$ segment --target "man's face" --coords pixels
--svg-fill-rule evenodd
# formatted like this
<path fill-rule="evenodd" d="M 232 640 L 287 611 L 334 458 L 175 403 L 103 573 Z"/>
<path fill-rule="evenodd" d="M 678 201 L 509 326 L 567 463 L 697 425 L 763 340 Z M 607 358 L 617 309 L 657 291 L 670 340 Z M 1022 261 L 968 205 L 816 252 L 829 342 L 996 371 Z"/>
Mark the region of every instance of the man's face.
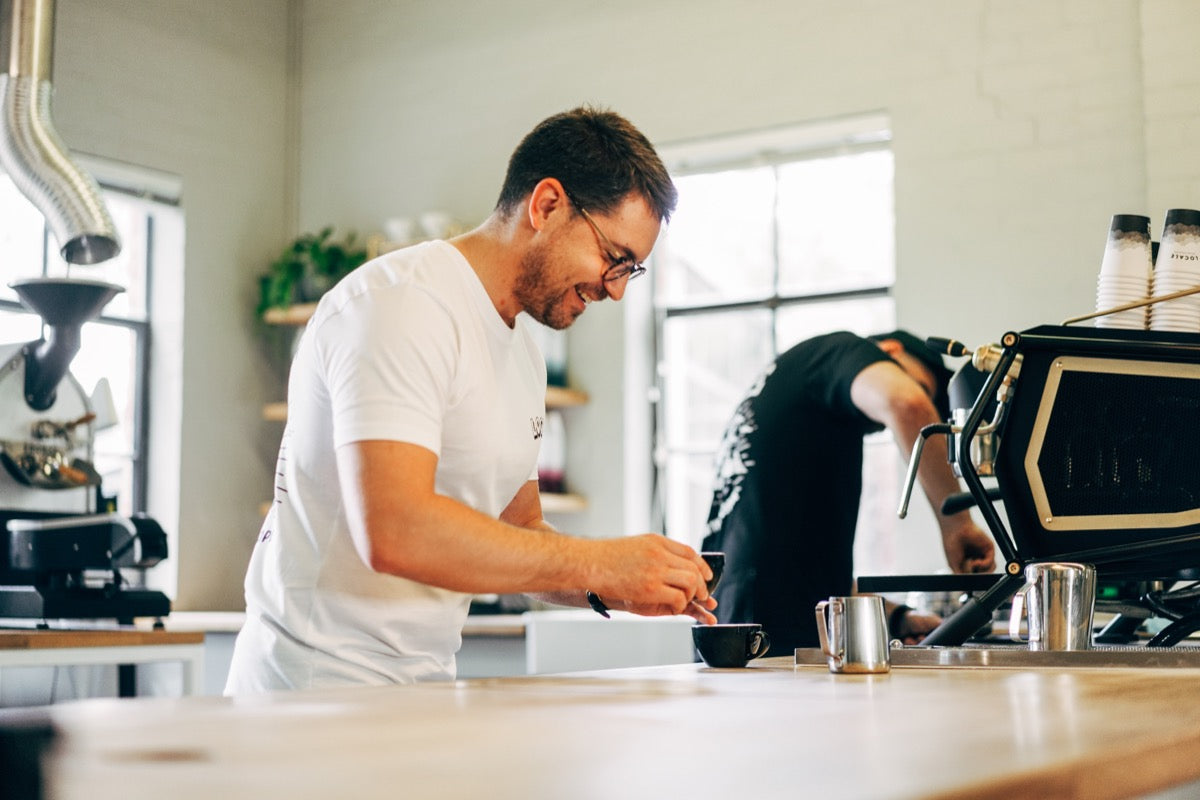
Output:
<path fill-rule="evenodd" d="M 611 297 L 615 300 L 622 299 L 629 277 L 605 282 L 602 275 L 614 265 L 614 258 L 631 258 L 639 263 L 648 256 L 659 234 L 661 222 L 641 196 L 632 195 L 608 214 L 591 213 L 596 229 L 566 202 L 556 213 L 564 213 L 563 224 L 551 235 L 535 240 L 523 257 L 521 273 L 514 286 L 514 295 L 523 309 L 534 319 L 554 329 L 563 329 L 569 326 L 583 313 L 588 303 Z"/>

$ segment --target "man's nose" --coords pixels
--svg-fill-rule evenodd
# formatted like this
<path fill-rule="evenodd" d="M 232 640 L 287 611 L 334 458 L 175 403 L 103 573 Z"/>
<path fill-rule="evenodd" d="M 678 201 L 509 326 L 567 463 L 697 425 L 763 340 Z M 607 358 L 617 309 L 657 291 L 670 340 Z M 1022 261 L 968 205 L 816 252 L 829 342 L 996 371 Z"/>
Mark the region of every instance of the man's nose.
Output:
<path fill-rule="evenodd" d="M 615 280 L 603 282 L 603 286 L 608 296 L 615 301 L 620 301 L 623 297 L 630 275 L 625 274 Z"/>

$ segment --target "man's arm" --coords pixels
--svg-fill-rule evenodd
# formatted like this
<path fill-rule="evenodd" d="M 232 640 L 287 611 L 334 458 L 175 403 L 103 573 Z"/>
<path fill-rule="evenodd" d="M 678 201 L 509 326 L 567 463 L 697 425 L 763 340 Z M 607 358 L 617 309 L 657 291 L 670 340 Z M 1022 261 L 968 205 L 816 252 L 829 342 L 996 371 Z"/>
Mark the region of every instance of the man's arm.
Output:
<path fill-rule="evenodd" d="M 392 441 L 364 441 L 337 448 L 339 478 L 354 546 L 365 563 L 375 570 L 440 587 L 469 593 L 582 592 L 588 588 L 607 600 L 627 602 L 629 610 L 644 614 L 688 614 L 707 622 L 694 600 L 706 609 L 713 605 L 704 584 L 710 571 L 698 554 L 685 545 L 654 534 L 598 540 L 566 536 L 540 524 L 541 511 L 535 484 L 523 487 L 500 518 L 494 519 L 434 490 L 437 455 L 421 446 Z"/>
<path fill-rule="evenodd" d="M 919 383 L 892 361 L 881 361 L 869 365 L 856 376 L 851 386 L 851 399 L 864 414 L 888 428 L 906 460 L 910 459 L 916 441 L 923 426 L 941 422 L 933 403 Z M 954 572 L 988 572 L 994 568 L 994 545 L 990 537 L 975 524 L 968 510 L 945 516 L 940 511 L 943 500 L 962 490 L 948 463 L 946 443 L 944 437 L 931 437 L 926 440 L 918 472 L 918 480 L 933 509 L 940 528 L 948 563 Z"/>
<path fill-rule="evenodd" d="M 557 532 L 555 528 L 543 518 L 537 481 L 532 479 L 523 486 L 499 518 L 521 528 Z M 590 607 L 584 593 L 578 590 L 552 592 L 530 592 L 536 598 L 545 602 L 565 606 Z M 695 599 L 684 613 L 703 623 L 716 623 L 716 618 L 710 612 L 716 605 L 715 599 L 710 598 L 706 600 Z M 662 614 L 652 607 L 641 607 L 626 599 L 602 596 L 602 600 L 611 608 L 646 615 Z"/>

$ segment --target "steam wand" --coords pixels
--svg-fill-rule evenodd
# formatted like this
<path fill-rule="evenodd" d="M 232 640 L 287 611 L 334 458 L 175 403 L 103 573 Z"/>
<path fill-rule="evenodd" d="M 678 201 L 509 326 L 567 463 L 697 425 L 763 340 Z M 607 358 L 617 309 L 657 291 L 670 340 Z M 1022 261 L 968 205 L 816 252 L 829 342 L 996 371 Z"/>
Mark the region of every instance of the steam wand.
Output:
<path fill-rule="evenodd" d="M 954 441 L 953 437 L 961 435 L 967 426 L 935 423 L 923 427 L 915 443 L 908 465 L 903 492 L 897 514 L 900 519 L 906 518 L 926 439 L 934 435 L 946 435 L 950 446 Z M 971 355 L 973 367 L 984 372 L 993 372 L 1001 361 L 1004 351 L 994 345 L 984 345 L 973 351 L 957 340 L 938 337 L 928 337 L 925 343 L 932 349 L 953 357 Z M 997 391 L 998 404 L 992 420 L 982 427 L 976 427 L 975 434 L 992 434 L 998 429 L 1006 409 L 1009 389 L 1019 373 L 1019 360 L 1006 372 Z M 969 456 L 969 447 L 963 451 Z M 981 396 L 987 393 L 986 387 Z"/>
<path fill-rule="evenodd" d="M 922 427 L 919 438 L 915 441 L 913 451 L 910 458 L 905 480 L 905 484 L 897 514 L 900 519 L 906 518 L 912 493 L 916 480 L 918 469 L 926 439 L 934 435 L 950 435 L 957 432 L 950 424 L 940 423 L 935 423 Z"/>

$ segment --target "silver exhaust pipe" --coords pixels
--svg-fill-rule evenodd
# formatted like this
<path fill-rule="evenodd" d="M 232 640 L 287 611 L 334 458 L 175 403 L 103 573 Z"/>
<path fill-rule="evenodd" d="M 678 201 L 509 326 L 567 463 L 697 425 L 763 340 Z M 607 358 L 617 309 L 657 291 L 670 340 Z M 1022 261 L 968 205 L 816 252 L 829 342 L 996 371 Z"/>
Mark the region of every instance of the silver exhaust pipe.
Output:
<path fill-rule="evenodd" d="M 112 258 L 120 252 L 119 237 L 94 179 L 74 163 L 55 130 L 51 118 L 54 0 L 0 0 L 0 58 L 6 71 L 0 75 L 0 164 L 17 187 L 44 215 L 59 244 L 62 256 L 70 264 L 95 264 Z"/>

